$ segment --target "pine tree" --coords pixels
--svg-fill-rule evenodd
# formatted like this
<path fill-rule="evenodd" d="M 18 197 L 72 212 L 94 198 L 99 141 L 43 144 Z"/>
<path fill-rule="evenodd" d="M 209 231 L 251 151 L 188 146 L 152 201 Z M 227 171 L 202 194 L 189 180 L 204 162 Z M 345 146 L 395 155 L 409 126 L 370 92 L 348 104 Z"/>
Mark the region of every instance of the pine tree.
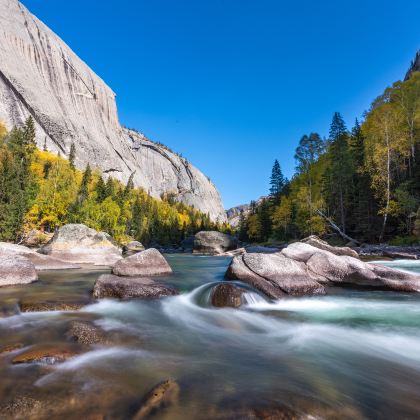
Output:
<path fill-rule="evenodd" d="M 72 142 L 70 147 L 69 158 L 69 163 L 70 167 L 73 171 L 77 168 L 75 168 L 76 148 L 74 142 Z"/>
<path fill-rule="evenodd" d="M 271 175 L 270 180 L 270 196 L 271 200 L 275 203 L 278 203 L 280 195 L 283 189 L 285 184 L 285 180 L 279 163 L 277 159 L 276 159 L 273 166 Z"/>
<path fill-rule="evenodd" d="M 95 191 L 97 195 L 97 202 L 103 202 L 107 197 L 106 185 L 105 184 L 102 176 L 99 176 L 98 180 L 95 186 Z"/>

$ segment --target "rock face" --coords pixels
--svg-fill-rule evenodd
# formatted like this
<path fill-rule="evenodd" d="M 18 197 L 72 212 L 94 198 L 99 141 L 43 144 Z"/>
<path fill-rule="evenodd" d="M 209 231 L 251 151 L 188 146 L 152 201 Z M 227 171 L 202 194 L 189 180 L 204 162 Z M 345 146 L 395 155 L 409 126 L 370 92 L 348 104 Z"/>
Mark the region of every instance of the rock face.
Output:
<path fill-rule="evenodd" d="M 121 260 L 116 263 L 113 269 L 113 274 L 120 276 L 151 276 L 172 274 L 172 269 L 159 251 L 153 248 L 151 248 Z"/>
<path fill-rule="evenodd" d="M 215 231 L 203 231 L 196 234 L 194 239 L 193 252 L 195 253 L 215 255 L 223 253 L 237 248 L 237 239 L 229 235 Z"/>
<path fill-rule="evenodd" d="M 24 257 L 28 259 L 35 265 L 35 269 L 39 271 L 48 270 L 55 270 L 74 269 L 79 268 L 77 265 L 67 262 L 61 260 L 53 257 L 41 254 L 32 249 L 28 248 L 24 246 L 4 242 L 0 242 L 0 252 L 7 253 L 11 255 L 19 255 Z"/>
<path fill-rule="evenodd" d="M 257 254 L 247 253 L 234 257 L 226 274 L 226 278 L 240 280 L 249 284 L 269 297 L 275 299 L 290 295 L 300 295 L 321 294 L 326 292 L 325 286 L 354 286 L 362 288 L 375 288 L 383 290 L 389 290 L 409 292 L 420 292 L 420 276 L 373 264 L 363 262 L 357 258 L 346 255 L 337 255 L 329 251 L 314 247 L 306 243 L 293 243 L 279 253 L 269 254 Z"/>
<path fill-rule="evenodd" d="M 113 275 L 101 275 L 96 281 L 94 286 L 93 295 L 96 299 L 109 298 L 127 299 L 128 298 L 158 298 L 164 296 L 172 296 L 179 293 L 173 288 L 156 282 L 150 278 L 142 277 L 120 277 Z"/>
<path fill-rule="evenodd" d="M 50 242 L 41 248 L 40 252 L 65 261 L 77 264 L 90 264 L 100 266 L 104 266 L 113 265 L 122 258 L 122 252 L 107 233 L 102 232 L 98 232 L 82 224 L 70 224 L 60 227 Z"/>
<path fill-rule="evenodd" d="M 5 253 L 0 250 L 0 287 L 13 285 L 28 284 L 38 280 L 38 276 L 34 265 L 28 258 L 18 255 L 12 255 L 9 253 Z"/>
<path fill-rule="evenodd" d="M 173 193 L 178 200 L 209 214 L 213 221 L 226 222 L 226 217 L 218 191 L 205 175 L 183 158 L 165 148 L 149 140 L 142 134 L 122 128 L 118 119 L 115 94 L 60 38 L 34 16 L 17 0 L 0 0 L 0 120 L 5 121 L 8 128 L 21 124 L 31 114 L 36 122 L 38 146 L 46 143 L 47 149 L 67 156 L 72 142 L 76 145 L 76 166 L 83 168 L 88 162 L 125 183 L 134 171 L 134 184 L 142 187 L 154 197 L 159 197 L 163 193 Z"/>

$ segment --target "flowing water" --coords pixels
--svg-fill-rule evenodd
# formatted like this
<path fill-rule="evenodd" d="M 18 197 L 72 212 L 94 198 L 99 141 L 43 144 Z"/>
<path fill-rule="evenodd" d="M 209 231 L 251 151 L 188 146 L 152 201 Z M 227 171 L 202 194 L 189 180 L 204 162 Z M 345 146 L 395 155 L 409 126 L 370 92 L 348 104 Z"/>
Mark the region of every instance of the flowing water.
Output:
<path fill-rule="evenodd" d="M 162 280 L 175 285 L 183 294 L 154 301 L 133 300 L 127 301 L 103 300 L 73 312 L 46 312 L 24 313 L 0 318 L 0 344 L 4 345 L 66 342 L 66 333 L 69 323 L 77 319 L 89 320 L 109 332 L 123 337 L 118 344 L 93 346 L 87 352 L 59 364 L 12 364 L 11 360 L 20 350 L 0 355 L 0 401 L 16 403 L 26 395 L 44 396 L 51 404 L 67 404 L 64 418 L 88 418 L 89 411 L 106 407 L 111 418 L 128 418 L 135 408 L 135 402 L 156 384 L 168 378 L 175 378 L 180 386 L 179 402 L 154 416 L 169 419 L 189 419 L 212 418 L 254 407 L 289 407 L 316 415 L 339 413 L 336 418 L 362 418 L 383 419 L 420 418 L 420 295 L 391 292 L 333 289 L 328 296 L 286 299 L 272 302 L 247 287 L 245 297 L 247 304 L 240 309 L 217 309 L 210 306 L 209 299 L 213 286 L 222 281 L 230 258 L 169 255 L 168 260 L 176 274 Z M 84 271 L 42 273 L 40 282 L 25 287 L 0 289 L 0 304 L 12 311 L 17 300 L 89 300 L 93 284 L 100 271 Z M 420 263 L 394 261 L 385 264 L 420 274 Z"/>

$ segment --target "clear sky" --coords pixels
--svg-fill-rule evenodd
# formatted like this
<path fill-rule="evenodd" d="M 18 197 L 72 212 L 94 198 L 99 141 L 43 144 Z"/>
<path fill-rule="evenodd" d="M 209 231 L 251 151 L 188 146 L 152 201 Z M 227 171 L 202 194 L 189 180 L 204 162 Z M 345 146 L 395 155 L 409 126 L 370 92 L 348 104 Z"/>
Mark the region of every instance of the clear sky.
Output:
<path fill-rule="evenodd" d="M 267 193 L 269 176 L 274 159 L 278 158 L 285 174 L 290 177 L 294 170 L 294 149 L 301 136 L 313 130 L 326 136 L 333 111 L 340 111 L 349 125 L 367 109 L 372 101 L 386 86 L 403 77 L 420 44 L 420 0 L 358 0 L 130 0 L 22 0 L 25 5 L 68 43 L 73 50 L 116 91 L 121 124 L 139 129 L 151 138 L 166 144 L 186 157 L 212 179 L 220 190 L 226 208 L 249 201 Z"/>

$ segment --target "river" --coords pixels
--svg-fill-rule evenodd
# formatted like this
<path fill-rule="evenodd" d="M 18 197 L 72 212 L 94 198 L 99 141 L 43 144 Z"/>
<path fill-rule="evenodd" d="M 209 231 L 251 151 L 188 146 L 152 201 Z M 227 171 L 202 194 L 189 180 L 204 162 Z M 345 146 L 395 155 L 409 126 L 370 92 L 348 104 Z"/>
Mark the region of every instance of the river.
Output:
<path fill-rule="evenodd" d="M 251 407 L 289 407 L 299 412 L 322 413 L 342 413 L 338 418 L 368 418 L 375 419 L 420 418 L 420 295 L 378 291 L 363 291 L 334 288 L 328 296 L 284 299 L 273 303 L 251 290 L 246 293 L 247 305 L 239 309 L 217 309 L 209 306 L 209 296 L 213 286 L 222 280 L 230 259 L 223 257 L 204 257 L 185 255 L 167 255 L 175 274 L 162 280 L 179 288 L 181 295 L 153 301 L 136 300 L 126 301 L 103 300 L 73 312 L 45 312 L 23 313 L 0 318 L 0 344 L 4 345 L 66 342 L 66 332 L 69 322 L 76 320 L 89 320 L 107 331 L 129 338 L 116 345 L 97 346 L 82 354 L 59 364 L 49 365 L 10 363 L 15 352 L 0 354 L 0 401 L 7 402 L 42 395 L 52 404 L 67 404 L 62 418 L 88 418 L 92 409 L 110 410 L 110 418 L 129 418 L 136 398 L 140 398 L 156 384 L 168 378 L 176 379 L 180 387 L 179 402 L 157 414 L 155 418 L 174 419 L 229 418 L 222 413 L 239 413 Z M 29 286 L 0 288 L 0 305 L 12 309 L 18 300 L 89 300 L 94 281 L 103 270 L 74 270 L 76 271 L 42 273 L 40 281 Z M 420 273 L 420 262 L 395 261 L 386 263 L 396 268 Z M 89 400 L 88 408 L 80 408 L 84 400 Z"/>

